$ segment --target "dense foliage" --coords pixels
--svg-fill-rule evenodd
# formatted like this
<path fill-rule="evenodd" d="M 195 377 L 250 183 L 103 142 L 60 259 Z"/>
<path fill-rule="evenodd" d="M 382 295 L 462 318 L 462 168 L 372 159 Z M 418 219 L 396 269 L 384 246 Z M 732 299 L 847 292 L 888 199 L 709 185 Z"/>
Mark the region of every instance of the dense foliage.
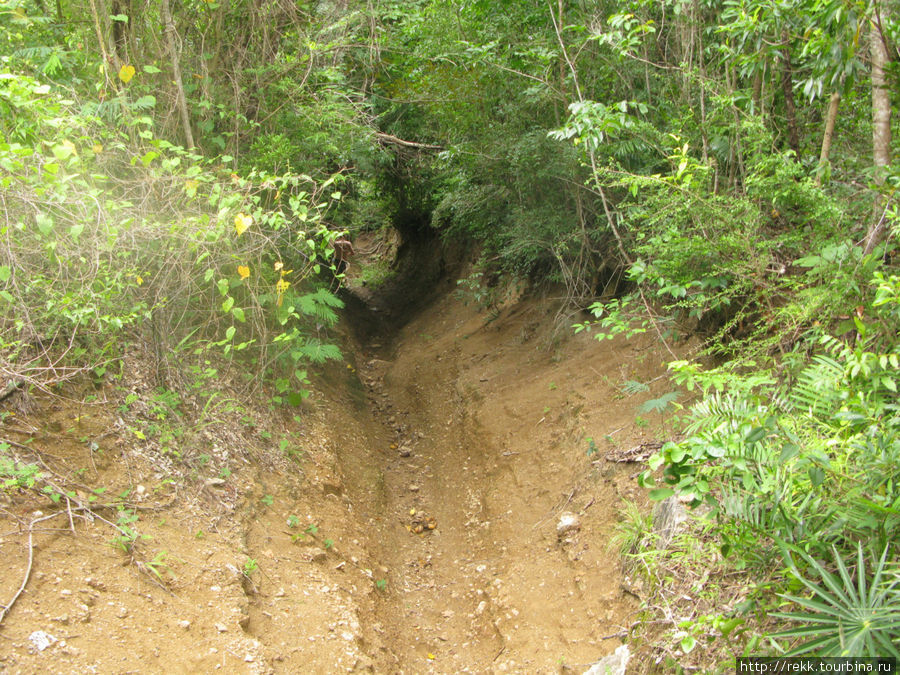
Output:
<path fill-rule="evenodd" d="M 590 309 L 597 319 L 579 324 L 605 335 L 653 330 L 668 345 L 690 330 L 708 339 L 697 360 L 672 362 L 673 381 L 699 396 L 689 410 L 685 440 L 665 445 L 643 478 L 657 499 L 675 495 L 712 508 L 722 552 L 761 570 L 780 564 L 784 600 L 805 607 L 804 626 L 769 644 L 834 653 L 896 652 L 898 587 L 896 547 L 900 528 L 898 389 L 900 282 L 895 261 L 899 170 L 892 154 L 899 35 L 896 0 L 452 0 L 273 0 L 154 0 L 5 0 L 0 3 L 0 184 L 0 369 L 10 382 L 48 387 L 84 371 L 101 378 L 139 338 L 157 345 L 162 379 L 200 381 L 210 373 L 209 350 L 246 361 L 275 384 L 279 401 L 296 403 L 305 396 L 306 363 L 340 356 L 316 331 L 334 320 L 338 302 L 317 276 L 341 230 L 428 228 L 478 245 L 481 267 L 469 281 L 479 287 L 505 275 L 562 285 L 569 305 Z M 864 604 L 870 611 L 862 632 L 849 629 Z"/>

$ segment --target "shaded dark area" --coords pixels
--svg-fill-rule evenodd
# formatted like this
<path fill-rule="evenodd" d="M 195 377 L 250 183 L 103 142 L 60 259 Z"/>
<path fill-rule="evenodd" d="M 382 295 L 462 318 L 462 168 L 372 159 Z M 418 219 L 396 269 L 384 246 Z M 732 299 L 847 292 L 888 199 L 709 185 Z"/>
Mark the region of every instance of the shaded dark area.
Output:
<path fill-rule="evenodd" d="M 420 311 L 441 295 L 455 288 L 453 281 L 464 257 L 465 247 L 460 244 L 444 240 L 428 225 L 420 221 L 409 221 L 396 227 L 401 239 L 395 258 L 391 263 L 392 275 L 376 287 L 361 286 L 352 283 L 341 288 L 338 294 L 345 304 L 343 315 L 356 340 L 362 345 L 377 341 L 388 341 Z"/>

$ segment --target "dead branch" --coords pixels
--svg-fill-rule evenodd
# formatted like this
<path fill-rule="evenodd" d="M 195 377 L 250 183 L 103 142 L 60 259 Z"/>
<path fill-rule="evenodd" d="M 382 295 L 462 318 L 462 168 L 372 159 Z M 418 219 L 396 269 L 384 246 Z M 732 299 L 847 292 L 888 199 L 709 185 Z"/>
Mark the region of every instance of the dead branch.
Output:
<path fill-rule="evenodd" d="M 422 143 L 404 140 L 389 134 L 381 132 L 375 132 L 375 136 L 383 143 L 391 144 L 414 148 L 418 149 L 439 151 L 444 149 L 442 146 Z"/>

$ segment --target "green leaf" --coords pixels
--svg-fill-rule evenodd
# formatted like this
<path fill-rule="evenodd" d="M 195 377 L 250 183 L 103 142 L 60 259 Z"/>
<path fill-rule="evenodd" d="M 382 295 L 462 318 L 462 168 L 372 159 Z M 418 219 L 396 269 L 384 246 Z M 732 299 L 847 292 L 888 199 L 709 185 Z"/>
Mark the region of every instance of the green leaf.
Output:
<path fill-rule="evenodd" d="M 246 321 L 245 313 L 243 309 L 239 307 L 234 307 L 232 310 L 232 314 L 236 320 L 244 324 Z"/>
<path fill-rule="evenodd" d="M 231 340 L 234 336 L 236 332 L 236 330 L 235 326 L 230 326 L 226 331 L 225 335 L 227 340 Z"/>
<path fill-rule="evenodd" d="M 222 308 L 225 313 L 227 313 L 231 311 L 234 305 L 235 301 L 232 296 L 228 296 L 222 303 Z"/>
<path fill-rule="evenodd" d="M 153 151 L 149 151 L 143 155 L 140 160 L 145 167 L 149 166 L 152 161 L 159 156 L 159 153 Z"/>
<path fill-rule="evenodd" d="M 650 499 L 654 501 L 661 501 L 667 498 L 675 495 L 675 491 L 670 488 L 655 488 L 657 489 L 650 490 L 648 494 Z"/>
<path fill-rule="evenodd" d="M 11 277 L 12 272 L 10 267 L 6 265 L 0 265 L 0 282 L 4 282 L 8 281 Z"/>
<path fill-rule="evenodd" d="M 292 406 L 296 407 L 301 405 L 304 400 L 309 396 L 309 392 L 305 390 L 301 390 L 298 392 L 292 392 L 286 395 L 286 399 L 287 403 Z"/>
<path fill-rule="evenodd" d="M 767 431 L 765 427 L 756 427 L 749 432 L 743 441 L 748 444 L 753 444 L 763 439 L 767 435 Z"/>

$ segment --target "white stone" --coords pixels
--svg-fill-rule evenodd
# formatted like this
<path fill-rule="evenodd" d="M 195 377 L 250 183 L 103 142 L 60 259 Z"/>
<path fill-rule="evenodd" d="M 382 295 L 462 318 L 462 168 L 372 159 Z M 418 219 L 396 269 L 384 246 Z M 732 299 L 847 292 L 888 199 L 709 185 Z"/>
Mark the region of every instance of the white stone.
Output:
<path fill-rule="evenodd" d="M 37 650 L 37 651 L 41 652 L 43 651 L 53 644 L 57 642 L 57 638 L 46 632 L 38 629 L 29 635 L 29 639 Z"/>
<path fill-rule="evenodd" d="M 607 656 L 601 659 L 588 670 L 583 673 L 583 675 L 625 675 L 628 663 L 631 657 L 631 653 L 628 646 L 624 644 L 616 649 L 614 653 Z"/>
<path fill-rule="evenodd" d="M 561 537 L 570 532 L 579 530 L 581 526 L 580 518 L 576 514 L 569 512 L 563 512 L 560 517 L 556 527 L 557 531 L 557 535 Z"/>

